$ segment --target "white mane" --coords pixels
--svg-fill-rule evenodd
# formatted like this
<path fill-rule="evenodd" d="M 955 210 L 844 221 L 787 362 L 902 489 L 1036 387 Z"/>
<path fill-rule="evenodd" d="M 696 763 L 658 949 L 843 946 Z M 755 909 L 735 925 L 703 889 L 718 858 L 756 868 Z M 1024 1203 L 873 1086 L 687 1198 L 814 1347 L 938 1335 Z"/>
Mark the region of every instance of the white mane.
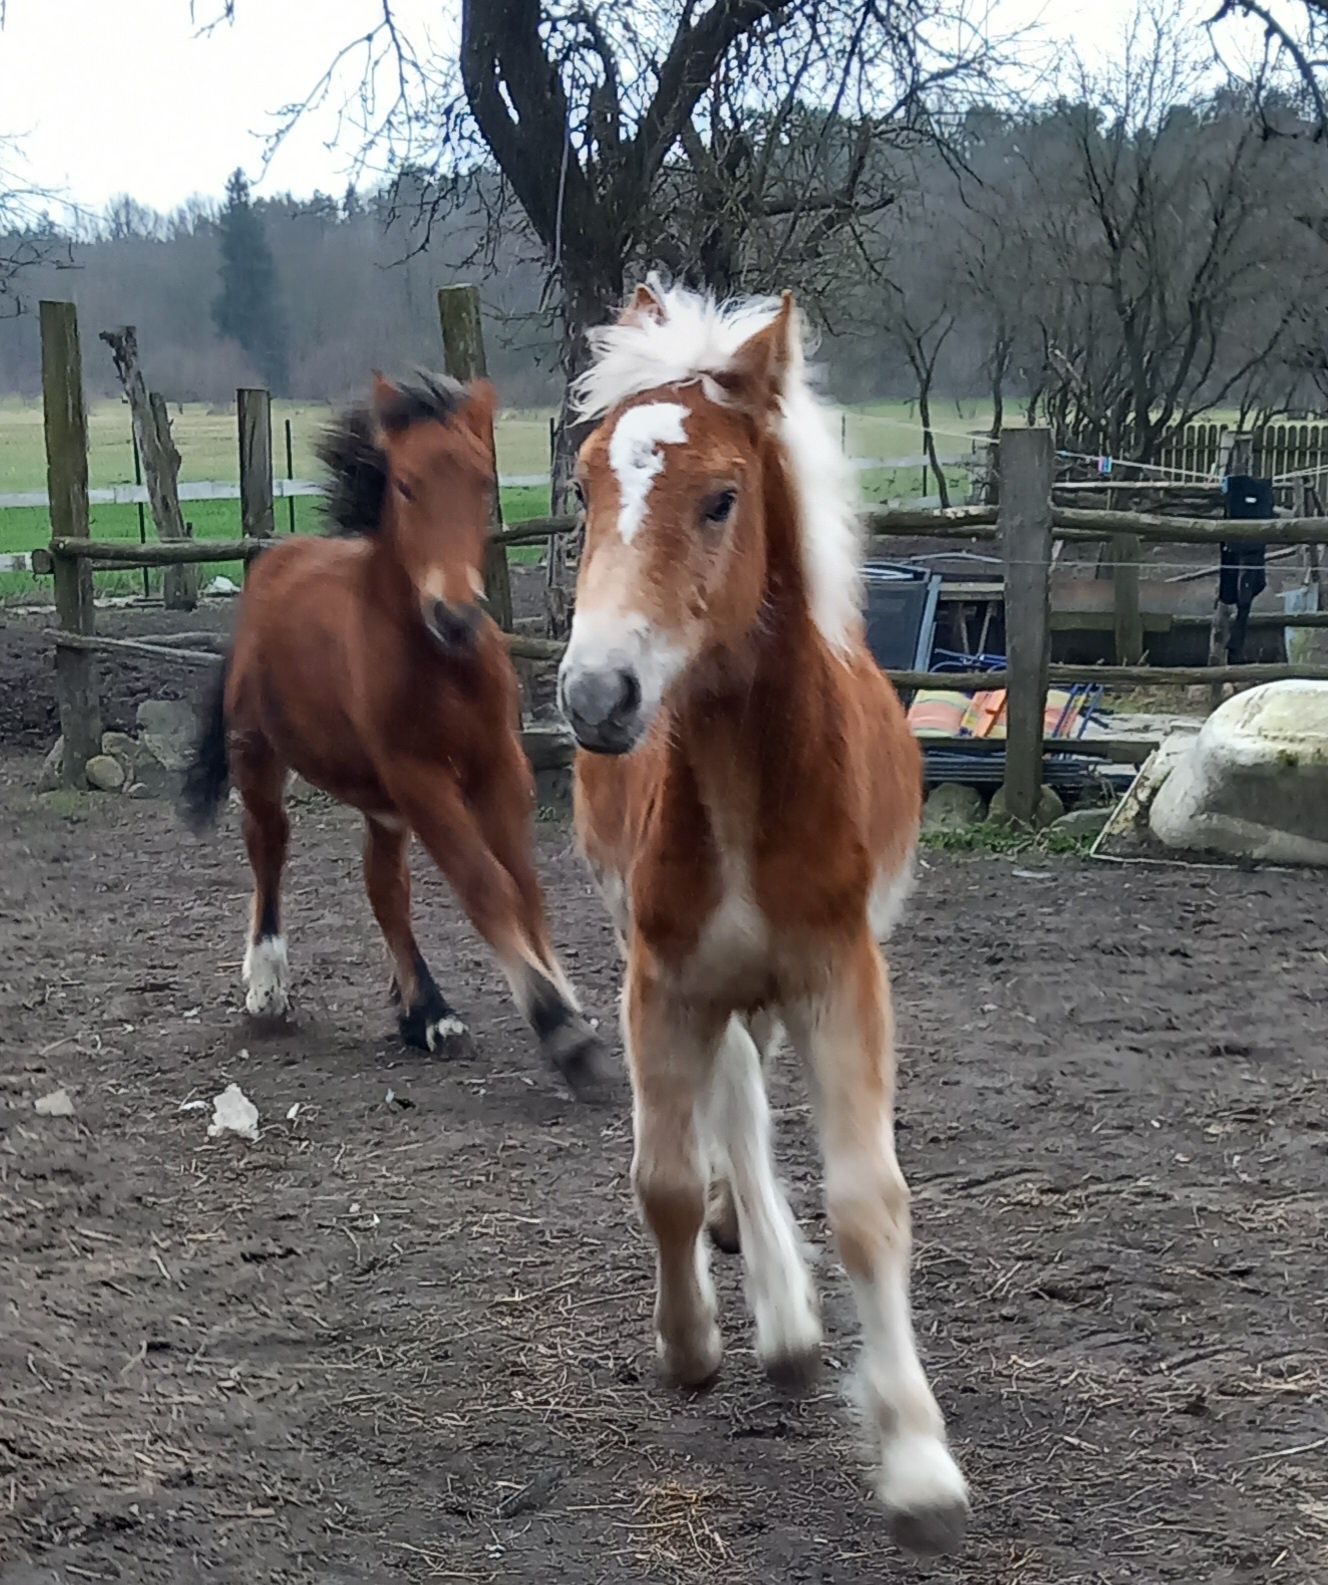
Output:
<path fill-rule="evenodd" d="M 856 481 L 834 430 L 829 410 L 812 389 L 806 375 L 801 336 L 796 334 L 793 356 L 780 398 L 780 435 L 795 495 L 802 558 L 813 622 L 832 649 L 842 652 L 860 628 L 860 538 Z M 663 314 L 641 313 L 625 323 L 600 327 L 588 333 L 594 362 L 573 384 L 572 399 L 581 417 L 597 420 L 625 400 L 663 386 L 701 382 L 709 399 L 722 400 L 721 388 L 707 377 L 727 370 L 741 345 L 772 320 L 780 305 L 776 299 L 750 299 L 721 304 L 709 296 L 679 287 L 665 288 L 651 282 Z"/>

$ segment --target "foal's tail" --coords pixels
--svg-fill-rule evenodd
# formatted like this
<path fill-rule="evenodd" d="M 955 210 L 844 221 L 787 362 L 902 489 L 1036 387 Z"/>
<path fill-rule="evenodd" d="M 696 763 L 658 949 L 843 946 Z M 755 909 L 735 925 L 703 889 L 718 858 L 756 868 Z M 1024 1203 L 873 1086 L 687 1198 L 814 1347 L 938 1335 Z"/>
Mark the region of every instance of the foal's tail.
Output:
<path fill-rule="evenodd" d="M 217 812 L 228 791 L 227 728 L 225 713 L 225 696 L 229 662 L 227 656 L 218 671 L 199 711 L 199 733 L 193 759 L 185 774 L 180 799 L 180 813 L 186 824 L 197 834 L 201 834 L 215 823 Z"/>

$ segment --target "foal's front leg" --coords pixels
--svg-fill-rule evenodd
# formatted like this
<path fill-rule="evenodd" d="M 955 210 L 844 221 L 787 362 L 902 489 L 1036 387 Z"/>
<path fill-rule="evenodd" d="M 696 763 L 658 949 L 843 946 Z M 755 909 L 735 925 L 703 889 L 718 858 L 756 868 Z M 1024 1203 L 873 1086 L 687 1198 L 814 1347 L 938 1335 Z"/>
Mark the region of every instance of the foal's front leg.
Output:
<path fill-rule="evenodd" d="M 635 1149 L 632 1180 L 646 1222 L 657 1244 L 657 1290 L 655 1321 L 659 1357 L 667 1376 L 688 1387 L 705 1386 L 717 1374 L 723 1354 L 702 1229 L 705 1221 L 707 1175 L 697 1120 L 723 1029 L 723 1017 L 682 1005 L 643 968 L 639 951 L 630 954 L 623 1012 L 625 1040 L 633 1089 Z"/>
<path fill-rule="evenodd" d="M 523 925 L 521 899 L 512 876 L 489 847 L 479 823 L 453 784 L 443 782 L 435 766 L 425 765 L 402 770 L 385 779 L 394 804 L 411 825 L 452 888 L 475 928 L 493 949 L 513 991 L 515 1001 L 537 1036 L 543 1056 L 561 1073 L 575 1094 L 595 1100 L 602 1096 L 601 1043 L 543 959 L 540 942 L 533 941 Z"/>
<path fill-rule="evenodd" d="M 865 1411 L 881 1452 L 877 1486 L 901 1546 L 928 1553 L 954 1550 L 963 1539 L 968 1509 L 966 1484 L 947 1447 L 944 1423 L 916 1351 L 909 1305 L 911 1233 L 909 1193 L 895 1154 L 893 1114 L 894 1070 L 893 1024 L 887 971 L 867 930 L 835 969 L 837 978 L 818 999 L 787 1009 L 788 1030 L 819 1080 L 828 1217 L 853 1287 L 864 1334 L 861 1384 Z"/>
<path fill-rule="evenodd" d="M 403 821 L 394 816 L 367 816 L 363 870 L 367 893 L 393 962 L 393 986 L 400 1007 L 399 1028 L 405 1042 L 451 1058 L 472 1055 L 473 1045 L 463 1022 L 445 999 L 419 949 L 410 921 L 411 885 L 408 858 L 410 834 Z"/>

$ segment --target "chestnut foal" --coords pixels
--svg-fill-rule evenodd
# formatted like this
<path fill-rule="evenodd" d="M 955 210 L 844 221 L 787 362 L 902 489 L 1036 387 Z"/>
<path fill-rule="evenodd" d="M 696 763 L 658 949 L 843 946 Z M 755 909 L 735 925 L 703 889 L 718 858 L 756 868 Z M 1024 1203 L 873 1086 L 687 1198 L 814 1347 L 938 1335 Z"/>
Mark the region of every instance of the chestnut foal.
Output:
<path fill-rule="evenodd" d="M 289 769 L 365 815 L 364 877 L 368 896 L 392 957 L 401 1035 L 411 1044 L 450 1055 L 469 1049 L 469 1034 L 429 972 L 411 929 L 408 848 L 413 830 L 450 883 L 475 927 L 493 949 L 546 1057 L 580 1093 L 599 1088 L 598 1040 L 581 1014 L 551 948 L 530 844 L 534 781 L 516 730 L 519 712 L 516 681 L 501 634 L 477 603 L 494 476 L 490 443 L 494 393 L 485 382 L 467 388 L 435 378 L 400 389 L 375 376 L 372 408 L 351 412 L 326 434 L 319 452 L 332 474 L 327 507 L 341 538 L 293 538 L 260 554 L 247 581 L 231 651 L 210 704 L 196 761 L 185 782 L 184 812 L 198 829 L 211 821 L 231 779 L 244 802 L 244 835 L 256 882 L 243 971 L 250 1014 L 280 1017 L 288 1008 L 287 950 L 281 925 L 280 884 L 289 839 L 283 796 Z"/>
<path fill-rule="evenodd" d="M 867 653 L 859 611 L 858 538 L 851 480 L 826 412 L 807 386 L 793 299 L 723 307 L 690 292 L 641 288 L 616 324 L 594 333 L 595 359 L 576 390 L 583 415 L 599 421 L 581 450 L 577 475 L 587 530 L 571 636 L 560 674 L 560 701 L 577 738 L 576 813 L 579 838 L 626 945 L 624 1021 L 635 1106 L 634 1186 L 658 1250 L 655 1323 L 662 1365 L 681 1384 L 704 1385 L 719 1370 L 722 1348 L 702 1235 L 710 1186 L 719 1204 L 711 1228 L 736 1221 L 761 1360 L 772 1379 L 797 1384 L 816 1367 L 822 1338 L 817 1302 L 793 1216 L 774 1172 L 762 1059 L 781 1023 L 817 1082 L 829 1219 L 851 1281 L 865 1336 L 862 1396 L 879 1455 L 878 1488 L 900 1542 L 917 1551 L 952 1550 L 964 1535 L 968 1495 L 915 1347 L 909 1308 L 910 1208 L 893 1141 L 895 1065 L 888 972 L 878 947 L 909 890 L 921 795 L 920 757 L 895 693 Z"/>

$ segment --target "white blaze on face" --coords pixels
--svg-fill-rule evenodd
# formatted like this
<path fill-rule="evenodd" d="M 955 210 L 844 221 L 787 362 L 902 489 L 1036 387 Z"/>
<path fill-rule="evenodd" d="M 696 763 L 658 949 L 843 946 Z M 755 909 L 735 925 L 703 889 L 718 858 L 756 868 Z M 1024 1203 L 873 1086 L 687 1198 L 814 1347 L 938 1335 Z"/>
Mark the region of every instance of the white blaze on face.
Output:
<path fill-rule="evenodd" d="M 622 540 L 629 545 L 644 521 L 650 491 L 655 477 L 663 470 L 664 458 L 660 449 L 663 445 L 685 443 L 687 409 L 678 403 L 656 402 L 630 408 L 619 418 L 609 442 L 609 461 L 617 480 L 620 499 L 618 527 Z"/>

